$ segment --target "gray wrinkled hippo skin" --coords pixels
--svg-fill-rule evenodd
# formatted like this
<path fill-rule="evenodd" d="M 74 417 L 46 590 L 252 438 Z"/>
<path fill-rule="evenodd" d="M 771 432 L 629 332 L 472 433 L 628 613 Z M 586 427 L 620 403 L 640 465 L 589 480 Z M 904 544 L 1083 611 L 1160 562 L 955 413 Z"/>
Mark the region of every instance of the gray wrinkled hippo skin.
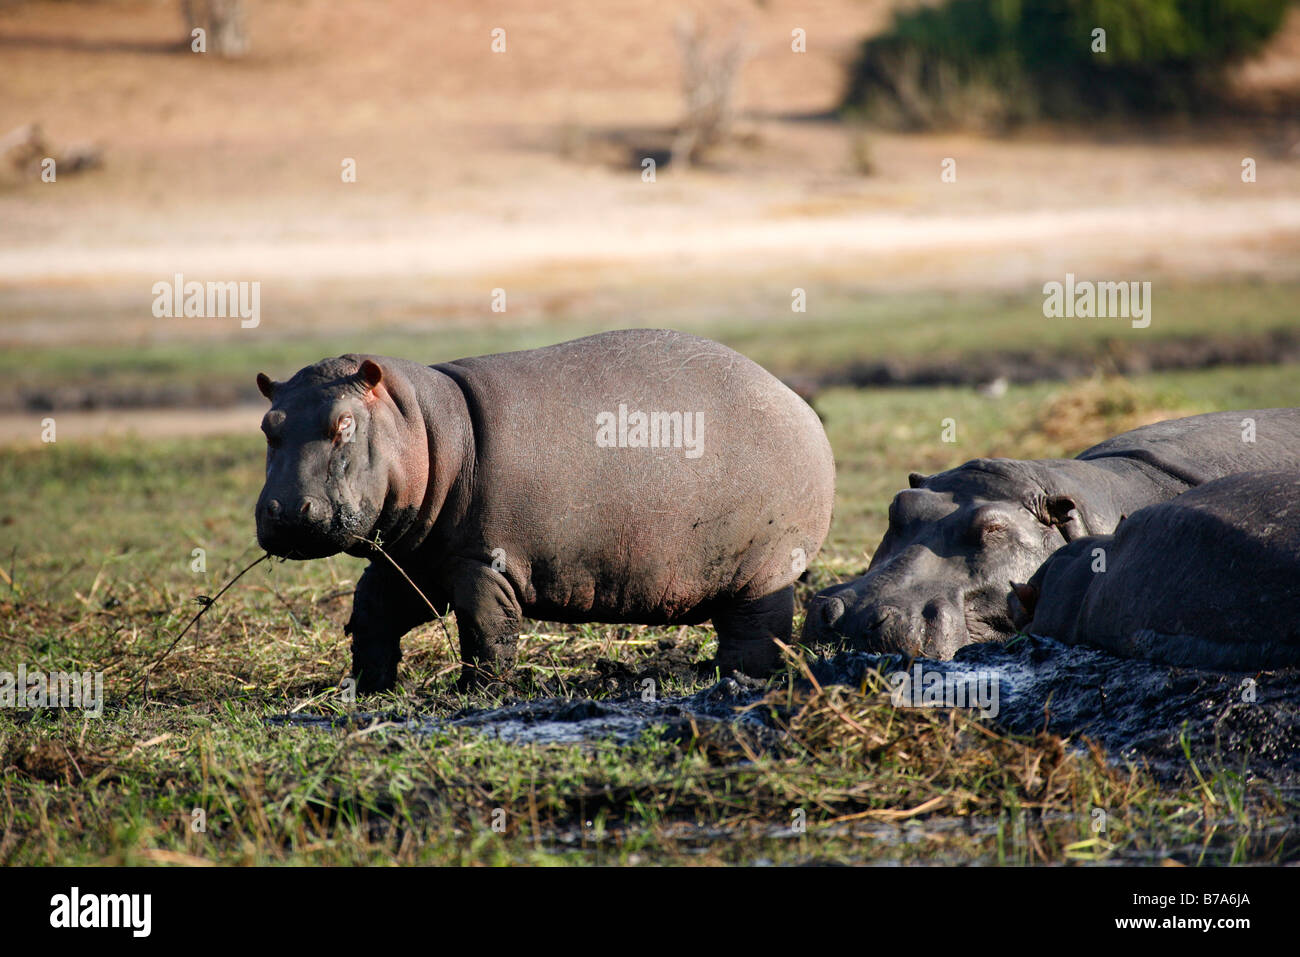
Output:
<path fill-rule="evenodd" d="M 1300 470 L 1236 474 L 1197 488 L 1166 502 L 1140 509 L 1123 521 L 1113 535 L 1086 536 L 1055 552 L 1016 594 L 1017 623 L 1030 633 L 1069 643 L 1094 645 L 1121 656 L 1180 666 L 1243 671 L 1300 665 Z"/>
<path fill-rule="evenodd" d="M 1158 423 L 1116 436 L 1068 460 L 979 459 L 928 477 L 913 473 L 909 488 L 897 494 L 890 507 L 888 529 L 863 577 L 820 591 L 810 602 L 803 635 L 805 643 L 836 642 L 869 651 L 892 652 L 946 659 L 968 643 L 1006 639 L 1015 633 L 1010 602 L 1013 582 L 1025 582 L 1055 550 L 1084 535 L 1112 533 L 1122 516 L 1235 472 L 1283 467 L 1300 469 L 1300 409 L 1274 409 L 1214 413 Z M 1243 420 L 1254 420 L 1254 442 L 1243 441 Z"/>
<path fill-rule="evenodd" d="M 343 552 L 372 559 L 358 584 L 347 632 L 353 637 L 353 672 L 362 691 L 394 685 L 403 634 L 435 617 L 428 604 L 367 541 L 377 540 L 438 610 L 456 612 L 465 680 L 505 671 L 514 661 L 517 634 L 525 617 L 562 622 L 697 623 L 711 619 L 719 636 L 718 666 L 763 676 L 780 660 L 774 640 L 790 641 L 794 582 L 820 547 L 829 525 L 835 479 L 831 451 L 817 416 L 802 400 L 758 365 L 718 343 L 666 330 L 622 330 L 535 350 L 462 359 L 431 366 L 379 356 L 346 355 L 305 368 L 284 384 L 259 376 L 259 386 L 273 403 L 262 424 L 268 438 L 267 479 L 256 509 L 258 542 L 272 554 L 305 560 Z M 636 412 L 686 413 L 655 447 L 639 447 Z M 626 407 L 626 432 L 618 424 L 620 403 Z"/>

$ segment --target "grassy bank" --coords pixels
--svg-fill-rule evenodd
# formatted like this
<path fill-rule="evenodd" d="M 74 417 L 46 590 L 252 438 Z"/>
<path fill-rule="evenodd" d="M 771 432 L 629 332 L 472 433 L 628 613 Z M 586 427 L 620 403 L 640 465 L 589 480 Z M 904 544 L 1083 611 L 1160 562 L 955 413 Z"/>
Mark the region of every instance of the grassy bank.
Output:
<path fill-rule="evenodd" d="M 198 441 L 123 440 L 7 451 L 0 461 L 0 568 L 0 666 L 105 672 L 106 711 L 100 719 L 59 711 L 0 710 L 0 863 L 679 862 L 906 861 L 1275 860 L 1290 853 L 1276 835 L 1296 811 L 1263 785 L 1245 785 L 1214 752 L 1193 754 L 1203 780 L 1161 787 L 1142 768 L 1117 765 L 1081 741 L 1007 737 L 964 715 L 895 709 L 880 688 L 775 690 L 759 707 L 783 733 L 765 746 L 741 727 L 683 722 L 629 746 L 512 744 L 463 727 L 416 731 L 394 724 L 346 723 L 332 730 L 265 723 L 287 713 L 347 716 L 358 711 L 336 691 L 349 663 L 343 624 L 361 563 L 344 557 L 304 564 L 265 563 L 248 574 L 141 684 L 139 677 L 168 647 L 196 605 L 256 555 L 250 511 L 262 477 L 257 436 Z M 909 469 L 937 470 L 979 454 L 1070 455 L 1103 436 L 1163 414 L 1300 402 L 1300 385 L 1289 369 L 1223 370 L 1014 388 L 998 400 L 963 390 L 832 391 L 818 400 L 838 459 L 839 495 L 832 535 L 803 594 L 861 568 L 883 528 L 885 507 Z M 514 684 L 468 698 L 453 693 L 455 626 L 449 619 L 408 636 L 400 691 L 361 703 L 367 714 L 435 719 L 520 698 L 633 694 L 640 676 L 654 675 L 661 695 L 693 694 L 711 683 L 688 666 L 712 652 L 712 629 L 534 625 L 523 639 Z M 940 441 L 940 421 L 956 419 L 958 443 Z M 194 571 L 195 548 L 202 548 L 207 570 Z M 1109 823 L 1103 834 L 1093 828 L 1099 808 Z"/>

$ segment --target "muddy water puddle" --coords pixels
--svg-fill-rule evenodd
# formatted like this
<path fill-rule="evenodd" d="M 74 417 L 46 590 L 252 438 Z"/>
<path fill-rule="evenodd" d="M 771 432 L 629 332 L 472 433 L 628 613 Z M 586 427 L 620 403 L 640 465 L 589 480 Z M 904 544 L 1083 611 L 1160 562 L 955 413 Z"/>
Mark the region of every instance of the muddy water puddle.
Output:
<path fill-rule="evenodd" d="M 1006 645 L 970 645 L 949 662 L 904 659 L 899 656 L 844 652 L 815 661 L 811 671 L 820 683 L 859 686 L 882 675 L 902 706 L 971 707 L 993 726 L 1008 732 L 1027 734 L 1045 730 L 1071 738 L 1082 748 L 1085 736 L 1103 746 L 1115 761 L 1145 764 L 1163 780 L 1185 778 L 1191 770 L 1190 758 L 1204 775 L 1220 769 L 1268 781 L 1295 797 L 1300 787 L 1300 670 L 1240 674 L 1197 671 L 1117 658 L 1099 650 L 1070 647 L 1045 639 L 1023 638 Z M 637 697 L 536 699 L 442 717 L 362 713 L 333 717 L 294 714 L 268 719 L 276 725 L 364 728 L 378 724 L 421 732 L 461 727 L 519 744 L 631 743 L 646 734 L 681 734 L 714 722 L 734 722 L 774 742 L 781 735 L 762 710 L 749 708 L 762 694 L 727 679 L 693 695 L 646 701 Z"/>
<path fill-rule="evenodd" d="M 341 716 L 291 714 L 267 719 L 270 724 L 322 728 L 344 728 L 391 727 L 426 733 L 453 728 L 467 728 L 512 743 L 545 745 L 595 743 L 629 744 L 649 733 L 665 733 L 679 727 L 729 721 L 751 724 L 759 731 L 770 730 L 744 707 L 761 697 L 758 693 L 745 690 L 733 680 L 726 679 L 694 695 L 657 700 L 627 699 L 547 698 L 515 703 L 492 709 L 472 710 L 448 717 L 412 716 L 362 712 Z"/>

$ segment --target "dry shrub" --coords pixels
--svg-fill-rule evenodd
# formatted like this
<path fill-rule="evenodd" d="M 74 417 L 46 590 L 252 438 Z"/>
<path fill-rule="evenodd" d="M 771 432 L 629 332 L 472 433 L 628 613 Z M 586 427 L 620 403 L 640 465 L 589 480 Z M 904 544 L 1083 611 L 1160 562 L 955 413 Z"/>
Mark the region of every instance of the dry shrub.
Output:
<path fill-rule="evenodd" d="M 744 38 L 744 28 L 737 28 L 726 42 L 716 46 L 710 43 L 708 31 L 699 27 L 693 16 L 686 14 L 677 20 L 676 34 L 682 60 L 682 77 L 685 105 L 684 114 L 671 150 L 672 163 L 684 167 L 699 160 L 707 151 L 724 141 L 729 135 L 736 115 L 735 96 L 739 73 L 751 51 Z"/>
<path fill-rule="evenodd" d="M 810 759 L 848 773 L 857 783 L 838 796 L 843 801 L 869 809 L 861 816 L 892 820 L 919 814 L 993 814 L 1010 807 L 1081 814 L 1103 796 L 1108 807 L 1122 806 L 1130 797 L 1135 780 L 1114 770 L 1094 746 L 1082 753 L 1069 750 L 1061 737 L 1044 732 L 1027 739 L 1001 734 L 966 710 L 894 706 L 883 677 L 870 672 L 863 687 L 821 686 L 814 682 L 798 691 L 776 693 L 781 700 L 764 702 L 789 716 L 777 721 Z"/>
<path fill-rule="evenodd" d="M 1157 422 L 1192 414 L 1192 410 L 1165 407 L 1121 376 L 1096 376 L 1067 386 L 1052 396 L 1030 426 L 1016 437 L 1015 454 L 1020 457 L 1033 458 L 1075 454 L 1117 434 Z"/>

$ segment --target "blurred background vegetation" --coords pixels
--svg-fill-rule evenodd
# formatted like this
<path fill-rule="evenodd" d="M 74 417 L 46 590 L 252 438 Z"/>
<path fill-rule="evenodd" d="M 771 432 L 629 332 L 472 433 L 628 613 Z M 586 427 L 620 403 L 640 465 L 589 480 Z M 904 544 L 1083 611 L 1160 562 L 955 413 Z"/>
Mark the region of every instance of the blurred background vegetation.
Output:
<path fill-rule="evenodd" d="M 875 120 L 911 130 L 956 123 L 1016 124 L 1043 118 L 1084 119 L 1122 114 L 1219 113 L 1226 109 L 1227 69 L 1260 50 L 1283 27 L 1290 0 L 1151 0 L 1135 4 L 1119 0 L 949 0 L 895 10 L 890 28 L 864 41 L 854 66 L 846 104 Z"/>

